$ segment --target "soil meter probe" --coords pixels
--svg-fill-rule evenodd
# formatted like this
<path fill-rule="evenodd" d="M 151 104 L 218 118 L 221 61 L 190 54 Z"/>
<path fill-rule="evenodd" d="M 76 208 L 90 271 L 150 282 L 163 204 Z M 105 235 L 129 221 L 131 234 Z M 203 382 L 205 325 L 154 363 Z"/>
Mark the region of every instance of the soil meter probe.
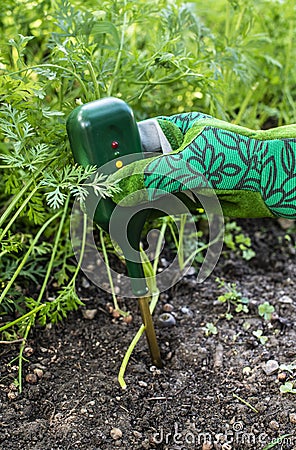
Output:
<path fill-rule="evenodd" d="M 143 153 L 138 128 L 132 110 L 124 101 L 114 98 L 103 98 L 78 107 L 71 113 L 67 121 L 67 130 L 71 147 L 75 161 L 82 166 L 95 165 L 105 174 L 109 175 L 120 170 L 124 166 L 133 162 L 143 159 Z M 149 307 L 150 298 L 144 274 L 140 253 L 140 245 L 141 233 L 149 211 L 138 207 L 121 207 L 113 202 L 111 198 L 99 198 L 90 192 L 86 202 L 86 212 L 93 211 L 92 220 L 111 236 L 121 248 L 124 255 L 133 293 L 137 297 L 153 364 L 157 367 L 163 367 L 152 318 Z M 110 227 L 111 216 L 114 212 L 116 217 L 116 223 Z"/>

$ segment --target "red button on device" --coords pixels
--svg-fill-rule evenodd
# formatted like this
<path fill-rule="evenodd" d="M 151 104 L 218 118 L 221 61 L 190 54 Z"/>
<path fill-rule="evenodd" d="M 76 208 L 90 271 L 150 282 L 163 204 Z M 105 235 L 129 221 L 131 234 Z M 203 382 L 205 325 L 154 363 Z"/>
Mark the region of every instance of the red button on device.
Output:
<path fill-rule="evenodd" d="M 118 148 L 119 144 L 117 141 L 113 141 L 111 145 L 113 149 L 114 149 Z"/>

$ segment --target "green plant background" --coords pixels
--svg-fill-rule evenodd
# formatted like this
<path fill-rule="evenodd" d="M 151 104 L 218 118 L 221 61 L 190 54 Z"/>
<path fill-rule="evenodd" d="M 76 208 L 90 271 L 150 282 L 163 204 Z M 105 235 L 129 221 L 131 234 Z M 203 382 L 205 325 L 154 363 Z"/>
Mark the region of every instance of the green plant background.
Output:
<path fill-rule="evenodd" d="M 110 95 L 125 99 L 133 109 L 138 120 L 153 116 L 195 110 L 208 113 L 216 117 L 256 129 L 296 122 L 295 96 L 296 92 L 295 42 L 296 8 L 293 0 L 197 0 L 188 2 L 160 0 L 116 1 L 7 0 L 0 5 L 0 205 L 1 212 L 0 225 L 0 285 L 2 292 L 0 299 L 0 329 L 3 339 L 26 338 L 37 319 L 42 324 L 60 319 L 81 303 L 76 293 L 75 283 L 78 272 L 69 237 L 69 213 L 73 196 L 83 199 L 85 194 L 82 185 L 95 168 L 83 170 L 74 166 L 66 135 L 65 122 L 68 115 L 77 105 Z"/>

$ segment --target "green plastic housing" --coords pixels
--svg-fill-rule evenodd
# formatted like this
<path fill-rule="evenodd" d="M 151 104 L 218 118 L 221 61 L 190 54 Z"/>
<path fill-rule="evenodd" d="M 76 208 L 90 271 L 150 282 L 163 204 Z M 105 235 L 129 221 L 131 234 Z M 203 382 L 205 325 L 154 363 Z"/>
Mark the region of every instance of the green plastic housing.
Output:
<path fill-rule="evenodd" d="M 121 159 L 124 155 L 124 164 L 128 164 L 143 158 L 141 143 L 137 125 L 132 110 L 124 101 L 112 97 L 94 101 L 78 107 L 69 115 L 67 122 L 67 130 L 71 148 L 75 161 L 82 166 L 95 165 L 99 168 L 106 165 L 103 169 L 104 174 L 110 174 L 120 170 Z M 140 211 L 136 208 L 121 208 L 119 218 L 122 212 L 123 222 L 128 220 L 127 236 L 123 236 L 121 225 L 119 224 L 117 232 L 113 230 L 112 238 L 116 240 L 120 246 L 126 259 L 128 274 L 131 279 L 133 293 L 137 296 L 141 296 L 147 294 L 147 289 L 139 251 L 141 234 L 147 215 L 147 210 Z M 94 211 L 93 221 L 109 233 L 109 227 L 110 219 L 115 207 L 120 208 L 109 198 L 99 200 L 94 194 L 90 193 L 86 205 L 87 210 Z M 137 251 L 131 253 L 130 247 Z"/>

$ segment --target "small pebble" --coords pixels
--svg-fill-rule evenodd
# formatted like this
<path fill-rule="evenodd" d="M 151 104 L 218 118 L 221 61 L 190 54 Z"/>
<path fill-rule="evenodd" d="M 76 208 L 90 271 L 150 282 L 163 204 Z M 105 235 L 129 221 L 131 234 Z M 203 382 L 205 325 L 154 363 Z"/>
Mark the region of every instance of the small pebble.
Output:
<path fill-rule="evenodd" d="M 82 284 L 83 288 L 88 289 L 90 287 L 90 283 L 84 276 L 82 279 Z"/>
<path fill-rule="evenodd" d="M 209 442 L 204 442 L 202 446 L 202 450 L 211 450 L 213 447 L 211 443 Z"/>
<path fill-rule="evenodd" d="M 190 267 L 189 268 L 185 273 L 185 276 L 192 276 L 196 274 L 196 269 L 192 266 Z"/>
<path fill-rule="evenodd" d="M 96 309 L 85 309 L 87 310 L 82 310 L 82 314 L 84 319 L 91 320 L 93 320 L 95 316 L 96 315 L 98 310 Z"/>
<path fill-rule="evenodd" d="M 132 323 L 133 319 L 133 316 L 131 315 L 127 315 L 129 316 L 125 316 L 124 315 L 123 320 L 126 324 L 128 324 Z"/>
<path fill-rule="evenodd" d="M 135 430 L 134 429 L 133 433 L 135 437 L 135 438 L 140 439 L 142 438 L 142 433 L 139 432 Z"/>
<path fill-rule="evenodd" d="M 118 310 L 114 309 L 112 312 L 112 314 L 113 318 L 118 319 L 120 316 L 120 312 Z"/>
<path fill-rule="evenodd" d="M 278 380 L 282 382 L 286 380 L 287 376 L 288 375 L 284 372 L 280 372 L 278 375 Z"/>
<path fill-rule="evenodd" d="M 147 450 L 150 449 L 150 443 L 148 439 L 145 439 L 141 444 L 143 449 Z"/>
<path fill-rule="evenodd" d="M 141 381 L 138 382 L 139 386 L 143 387 L 147 387 L 149 385 L 144 381 L 139 380 Z"/>
<path fill-rule="evenodd" d="M 265 374 L 269 376 L 275 373 L 279 368 L 279 363 L 275 360 L 268 360 L 263 368 Z"/>
<path fill-rule="evenodd" d="M 290 220 L 292 219 L 279 218 L 278 221 L 279 224 L 283 230 L 287 230 L 293 226 L 294 221 Z"/>
<path fill-rule="evenodd" d="M 9 392 L 8 392 L 7 396 L 9 400 L 15 400 L 17 398 L 18 394 L 19 393 L 11 391 Z"/>
<path fill-rule="evenodd" d="M 280 297 L 278 301 L 281 303 L 286 304 L 292 304 L 293 302 L 292 298 L 288 297 L 290 296 L 284 295 L 281 297 Z"/>
<path fill-rule="evenodd" d="M 163 311 L 166 312 L 172 312 L 174 310 L 174 306 L 173 305 L 169 303 L 165 303 L 163 306 Z"/>
<path fill-rule="evenodd" d="M 193 317 L 193 313 L 191 309 L 185 306 L 181 308 L 181 313 L 189 317 Z"/>
<path fill-rule="evenodd" d="M 245 366 L 242 371 L 244 375 L 249 376 L 250 376 L 252 371 L 251 367 L 247 366 Z"/>
<path fill-rule="evenodd" d="M 296 424 L 296 413 L 291 413 L 289 416 L 290 423 L 295 424 Z"/>
<path fill-rule="evenodd" d="M 172 314 L 168 313 L 164 313 L 160 315 L 158 319 L 159 326 L 163 328 L 168 327 L 172 327 L 176 325 L 176 320 L 174 316 Z"/>
<path fill-rule="evenodd" d="M 279 424 L 276 420 L 271 420 L 269 424 L 269 426 L 272 430 L 276 430 L 275 431 L 279 429 L 280 425 Z"/>
<path fill-rule="evenodd" d="M 215 349 L 215 352 L 213 356 L 213 363 L 214 367 L 217 371 L 218 368 L 220 370 L 223 366 L 223 359 L 224 349 L 222 345 L 223 344 L 218 344 Z"/>
<path fill-rule="evenodd" d="M 30 383 L 31 384 L 36 384 L 38 380 L 37 375 L 34 373 L 31 373 L 27 374 L 25 378 L 26 382 Z"/>
<path fill-rule="evenodd" d="M 35 368 L 33 372 L 34 372 L 35 376 L 36 374 L 38 378 L 41 379 L 43 377 L 44 373 L 42 369 L 36 368 Z"/>
<path fill-rule="evenodd" d="M 117 440 L 121 439 L 122 435 L 122 433 L 121 429 L 114 427 L 116 428 L 112 428 L 110 432 L 111 437 L 115 440 Z"/>
<path fill-rule="evenodd" d="M 33 348 L 31 347 L 25 347 L 24 352 L 23 352 L 26 357 L 30 357 L 34 352 Z"/>

